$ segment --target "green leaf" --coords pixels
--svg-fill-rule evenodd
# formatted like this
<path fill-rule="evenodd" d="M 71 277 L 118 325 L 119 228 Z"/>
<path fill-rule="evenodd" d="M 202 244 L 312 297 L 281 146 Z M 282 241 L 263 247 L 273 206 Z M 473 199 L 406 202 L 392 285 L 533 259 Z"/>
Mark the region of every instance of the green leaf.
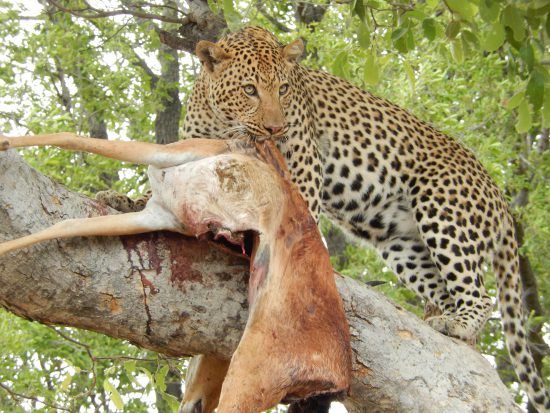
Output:
<path fill-rule="evenodd" d="M 483 20 L 489 23 L 496 21 L 499 15 L 500 11 L 500 7 L 497 1 L 493 0 L 481 0 L 479 4 L 479 12 Z"/>
<path fill-rule="evenodd" d="M 514 38 L 517 42 L 521 42 L 525 37 L 526 28 L 524 16 L 520 13 L 518 9 L 510 5 L 504 9 L 501 20 L 503 25 L 511 28 L 513 32 Z"/>
<path fill-rule="evenodd" d="M 526 88 L 526 94 L 535 111 L 539 110 L 543 104 L 544 90 L 545 89 L 544 82 L 544 77 L 542 73 L 538 70 L 534 70 L 531 75 Z"/>
<path fill-rule="evenodd" d="M 518 110 L 518 117 L 517 121 L 515 125 L 516 131 L 519 133 L 524 133 L 528 132 L 531 127 L 532 123 L 532 117 L 530 108 L 528 102 L 524 99 L 520 104 Z"/>
<path fill-rule="evenodd" d="M 541 25 L 542 19 L 537 17 L 534 17 L 530 16 L 526 13 L 525 15 L 526 21 L 528 25 L 528 29 L 536 31 L 538 31 L 538 30 Z"/>
<path fill-rule="evenodd" d="M 394 41 L 394 46 L 396 49 L 398 51 L 403 54 L 407 53 L 409 51 L 407 45 L 406 39 L 402 38 L 401 38 L 396 41 Z"/>
<path fill-rule="evenodd" d="M 402 53 L 407 53 L 409 49 L 408 50 L 408 45 L 407 36 L 409 29 L 405 27 L 400 27 L 392 32 L 391 38 L 395 48 Z"/>
<path fill-rule="evenodd" d="M 363 0 L 354 0 L 352 4 L 351 3 L 352 12 L 356 14 L 360 19 L 360 20 L 364 22 L 366 17 L 365 5 L 363 4 Z"/>
<path fill-rule="evenodd" d="M 348 52 L 344 50 L 339 53 L 334 60 L 332 66 L 331 70 L 333 74 L 337 76 L 342 78 L 346 78 L 349 76 L 348 65 Z"/>
<path fill-rule="evenodd" d="M 519 51 L 522 45 L 522 42 L 519 42 L 515 40 L 513 31 L 510 27 L 506 26 L 505 29 L 505 42 L 507 42 L 515 49 Z"/>
<path fill-rule="evenodd" d="M 524 100 L 525 96 L 525 91 L 523 90 L 514 95 L 507 103 L 506 106 L 509 110 L 511 110 L 517 107 Z"/>
<path fill-rule="evenodd" d="M 535 60 L 534 52 L 533 48 L 530 43 L 524 43 L 520 48 L 519 52 L 520 56 L 527 66 L 528 70 L 528 71 L 532 71 L 534 64 L 534 58 Z"/>
<path fill-rule="evenodd" d="M 162 397 L 167 403 L 169 408 L 172 413 L 176 413 L 179 411 L 179 407 L 180 403 L 177 398 L 171 395 L 166 393 L 162 393 Z"/>
<path fill-rule="evenodd" d="M 426 0 L 425 3 L 428 9 L 431 10 L 435 9 L 439 4 L 439 0 Z"/>
<path fill-rule="evenodd" d="M 472 45 L 472 46 L 477 47 L 479 46 L 479 40 L 477 36 L 472 32 L 471 31 L 466 29 L 467 30 L 462 30 L 461 35 L 463 39 Z"/>
<path fill-rule="evenodd" d="M 130 360 L 124 362 L 123 366 L 126 372 L 129 376 L 134 374 L 136 370 L 136 360 Z"/>
<path fill-rule="evenodd" d="M 379 73 L 379 69 L 378 65 L 376 61 L 376 57 L 374 53 L 369 53 L 365 60 L 364 69 L 364 74 L 363 78 L 366 84 L 372 85 L 376 85 L 378 82 L 380 77 Z"/>
<path fill-rule="evenodd" d="M 411 65 L 406 61 L 403 62 L 403 67 L 408 78 L 411 86 L 411 93 L 415 93 L 416 78 L 415 75 L 414 71 Z"/>
<path fill-rule="evenodd" d="M 242 18 L 235 8 L 233 0 L 222 0 L 222 4 L 223 13 L 227 23 L 230 30 L 233 31 L 237 30 L 242 24 Z"/>
<path fill-rule="evenodd" d="M 547 1 L 549 0 L 535 0 L 529 2 L 529 6 L 527 10 L 528 14 L 536 16 L 537 15 L 541 16 L 550 13 L 550 2 Z"/>
<path fill-rule="evenodd" d="M 459 21 L 454 20 L 449 23 L 449 24 L 446 29 L 446 36 L 451 40 L 455 38 L 458 34 L 460 30 L 461 25 Z"/>
<path fill-rule="evenodd" d="M 547 16 L 546 20 L 546 24 L 545 26 L 546 28 L 546 32 L 547 36 L 550 36 L 550 13 L 548 13 Z"/>
<path fill-rule="evenodd" d="M 59 386 L 59 390 L 62 391 L 66 391 L 71 383 L 73 378 L 74 377 L 70 374 L 67 374 L 65 378 L 61 384 Z"/>
<path fill-rule="evenodd" d="M 464 60 L 465 60 L 470 56 L 473 54 L 472 44 L 467 41 L 465 36 L 461 36 L 461 39 L 456 40 L 460 41 L 462 46 Z M 477 47 L 475 50 L 476 50 L 477 53 Z"/>
<path fill-rule="evenodd" d="M 468 21 L 471 21 L 477 12 L 477 6 L 467 0 L 446 0 L 445 2 L 452 11 L 457 13 L 463 18 Z"/>
<path fill-rule="evenodd" d="M 451 44 L 451 54 L 454 60 L 458 63 L 462 63 L 464 60 L 464 52 L 462 43 L 461 39 L 460 39 L 453 41 Z"/>
<path fill-rule="evenodd" d="M 148 378 L 148 382 L 146 386 L 147 390 L 151 388 L 154 381 L 153 377 L 150 371 L 147 369 L 143 367 L 137 367 L 137 370 L 145 374 Z"/>
<path fill-rule="evenodd" d="M 393 31 L 391 37 L 394 45 L 397 50 L 402 53 L 406 53 L 410 50 L 412 50 L 415 46 L 414 40 L 414 36 L 411 30 L 407 27 L 400 27 Z"/>
<path fill-rule="evenodd" d="M 550 92 L 549 94 L 548 91 L 544 95 L 544 101 L 542 111 L 542 128 L 546 128 L 550 127 Z"/>
<path fill-rule="evenodd" d="M 381 8 L 382 6 L 381 2 L 377 0 L 368 0 L 366 4 L 367 6 L 372 8 L 377 9 Z"/>
<path fill-rule="evenodd" d="M 392 32 L 392 36 L 391 37 L 393 41 L 396 41 L 403 37 L 408 31 L 408 28 L 406 27 L 400 27 L 398 28 Z"/>
<path fill-rule="evenodd" d="M 117 409 L 121 410 L 124 408 L 124 404 L 120 395 L 118 391 L 110 382 L 108 378 L 106 378 L 103 383 L 103 387 L 105 391 L 109 393 L 110 397 L 111 400 Z"/>
<path fill-rule="evenodd" d="M 408 51 L 413 50 L 415 47 L 414 35 L 412 30 L 409 30 L 407 34 L 404 39 L 405 39 L 407 50 Z"/>
<path fill-rule="evenodd" d="M 436 25 L 435 20 L 431 18 L 426 18 L 428 19 L 423 20 L 422 25 L 425 37 L 429 40 L 432 41 L 435 39 L 436 35 Z"/>
<path fill-rule="evenodd" d="M 218 14 L 219 12 L 219 5 L 217 1 L 213 0 L 207 0 L 207 5 L 208 3 L 209 8 L 214 14 Z"/>
<path fill-rule="evenodd" d="M 407 19 L 415 19 L 420 21 L 423 20 L 426 16 L 425 14 L 418 10 L 412 10 L 405 12 L 402 16 L 402 18 Z"/>
<path fill-rule="evenodd" d="M 505 34 L 504 27 L 500 23 L 496 22 L 492 26 L 490 30 L 486 34 L 482 41 L 482 46 L 485 51 L 491 52 L 497 50 L 503 43 L 505 38 Z"/>
<path fill-rule="evenodd" d="M 123 365 L 126 375 L 130 381 L 136 385 L 140 386 L 141 385 L 136 378 L 134 374 L 136 370 L 136 361 L 134 360 L 129 360 L 131 361 L 126 361 Z"/>
<path fill-rule="evenodd" d="M 169 365 L 165 365 L 155 373 L 155 380 L 156 388 L 160 391 L 165 393 L 166 389 L 165 379 L 169 369 Z"/>
<path fill-rule="evenodd" d="M 363 23 L 361 23 L 357 34 L 358 36 L 358 41 L 360 45 L 360 46 L 366 49 L 370 46 L 371 42 L 370 36 L 370 32 L 367 26 Z"/>

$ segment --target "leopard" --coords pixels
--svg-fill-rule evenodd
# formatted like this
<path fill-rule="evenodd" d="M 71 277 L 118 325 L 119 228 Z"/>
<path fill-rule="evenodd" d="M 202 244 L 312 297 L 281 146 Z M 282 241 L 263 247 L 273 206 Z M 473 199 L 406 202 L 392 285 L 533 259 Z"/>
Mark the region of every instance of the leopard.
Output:
<path fill-rule="evenodd" d="M 493 310 L 493 301 L 486 291 L 484 277 L 488 266 L 492 267 L 496 277 L 503 330 L 514 369 L 530 400 L 542 412 L 550 411 L 550 396 L 537 370 L 527 341 L 519 266 L 518 246 L 512 213 L 502 192 L 475 155 L 459 141 L 439 131 L 401 107 L 326 72 L 309 68 L 299 63 L 306 49 L 301 39 L 283 46 L 273 34 L 260 27 L 247 27 L 226 35 L 217 42 L 199 41 L 195 52 L 202 64 L 202 70 L 196 81 L 189 101 L 183 128 L 184 138 L 200 138 L 274 140 L 285 158 L 293 182 L 299 189 L 315 219 L 322 213 L 354 237 L 374 247 L 402 283 L 440 311 L 425 321 L 440 333 L 468 342 L 474 342 Z"/>

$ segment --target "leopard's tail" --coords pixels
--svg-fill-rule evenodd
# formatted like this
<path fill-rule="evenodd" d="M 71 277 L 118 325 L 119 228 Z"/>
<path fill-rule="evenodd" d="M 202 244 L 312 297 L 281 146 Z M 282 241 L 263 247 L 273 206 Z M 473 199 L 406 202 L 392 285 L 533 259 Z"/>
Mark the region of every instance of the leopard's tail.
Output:
<path fill-rule="evenodd" d="M 530 400 L 537 408 L 539 413 L 550 412 L 550 396 L 548 390 L 544 388 L 544 383 L 535 366 L 534 360 L 528 344 L 525 319 L 523 310 L 522 295 L 523 290 L 520 279 L 518 250 L 513 226 L 510 225 L 506 235 L 503 239 L 500 248 L 495 255 L 493 264 L 498 286 L 498 296 L 504 333 L 508 349 L 514 369 L 522 386 L 527 392 Z"/>

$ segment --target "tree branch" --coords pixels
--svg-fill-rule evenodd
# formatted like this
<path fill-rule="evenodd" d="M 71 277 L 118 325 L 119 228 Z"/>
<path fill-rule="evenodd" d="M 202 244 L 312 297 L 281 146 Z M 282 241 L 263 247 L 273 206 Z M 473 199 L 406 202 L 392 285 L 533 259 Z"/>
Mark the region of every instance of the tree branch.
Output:
<path fill-rule="evenodd" d="M 161 42 L 174 49 L 194 53 L 196 43 L 201 40 L 216 41 L 227 28 L 225 20 L 211 11 L 206 1 L 202 0 L 187 0 L 188 10 L 184 11 L 175 6 L 157 5 L 146 2 L 139 3 L 130 8 L 126 7 L 112 10 L 104 10 L 98 9 L 85 2 L 87 7 L 76 9 L 63 6 L 56 0 L 44 0 L 59 10 L 81 18 L 92 20 L 120 15 L 129 15 L 141 20 L 155 20 L 167 23 L 175 23 L 180 25 L 178 31 L 174 32 L 154 27 L 158 34 Z M 154 14 L 144 11 L 141 7 L 157 7 L 169 10 L 173 13 Z"/>
<path fill-rule="evenodd" d="M 139 10 L 136 6 L 136 10 L 125 9 L 107 10 L 100 10 L 90 6 L 82 9 L 73 9 L 65 7 L 55 0 L 46 0 L 52 5 L 60 10 L 71 14 L 75 16 L 87 19 L 94 19 L 117 16 L 118 15 L 129 15 L 140 18 L 154 20 L 164 21 L 164 22 L 181 24 L 184 20 L 185 17 L 179 18 L 149 13 Z"/>
<path fill-rule="evenodd" d="M 204 353 L 228 358 L 236 347 L 247 318 L 247 262 L 207 243 L 169 233 L 154 233 L 132 236 L 109 238 L 86 238 L 50 241 L 0 258 L 0 305 L 23 317 L 48 324 L 64 325 L 93 330 L 172 356 Z M 350 413 L 373 409 L 379 412 L 518 411 L 509 393 L 487 361 L 467 345 L 439 334 L 380 294 L 354 280 L 336 275 L 336 281 L 343 299 L 351 330 L 353 354 L 353 381 L 350 395 L 344 402 Z M 100 215 L 113 212 L 92 200 L 70 192 L 29 168 L 13 150 L 0 154 L 0 239 L 10 239 L 46 227 L 63 218 Z"/>
<path fill-rule="evenodd" d="M 4 389 L 14 400 L 21 399 L 25 399 L 30 400 L 43 405 L 54 409 L 60 411 L 64 411 L 71 412 L 71 410 L 55 405 L 53 405 L 43 401 L 36 397 L 22 394 L 14 391 L 8 386 L 0 381 L 0 388 Z"/>
<path fill-rule="evenodd" d="M 259 12 L 280 31 L 286 33 L 290 33 L 292 30 L 278 20 L 273 16 L 266 11 L 264 4 L 265 3 L 261 0 L 257 0 L 256 3 L 256 7 Z"/>

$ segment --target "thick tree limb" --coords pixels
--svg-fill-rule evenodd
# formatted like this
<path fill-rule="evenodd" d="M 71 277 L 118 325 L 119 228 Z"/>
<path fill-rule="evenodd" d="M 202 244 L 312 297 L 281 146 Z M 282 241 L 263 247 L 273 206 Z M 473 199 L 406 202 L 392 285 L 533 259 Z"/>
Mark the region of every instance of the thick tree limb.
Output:
<path fill-rule="evenodd" d="M 155 233 L 137 236 L 67 240 L 47 242 L 0 258 L 0 304 L 13 313 L 32 320 L 89 329 L 130 341 L 138 345 L 174 356 L 203 353 L 229 357 L 237 344 L 247 316 L 246 291 L 247 263 L 206 243 L 167 233 Z M 352 391 L 345 403 L 350 412 L 383 411 L 422 412 L 514 411 L 518 410 L 507 390 L 487 361 L 468 346 L 440 335 L 378 293 L 351 279 L 336 276 L 339 290 L 344 300 L 352 335 L 354 366 Z M 0 153 L 0 239 L 10 239 L 46 227 L 64 218 L 100 215 L 110 211 L 90 199 L 74 194 L 28 167 L 14 151 Z"/>

